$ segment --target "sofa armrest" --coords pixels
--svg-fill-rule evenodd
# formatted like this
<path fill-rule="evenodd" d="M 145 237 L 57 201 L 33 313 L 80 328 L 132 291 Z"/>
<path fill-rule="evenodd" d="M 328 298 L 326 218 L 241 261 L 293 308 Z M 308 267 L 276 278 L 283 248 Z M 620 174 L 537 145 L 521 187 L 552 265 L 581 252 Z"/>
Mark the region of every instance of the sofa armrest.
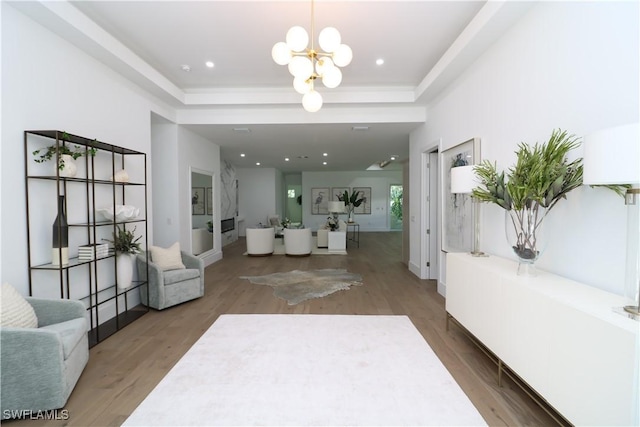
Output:
<path fill-rule="evenodd" d="M 198 269 L 202 276 L 204 268 L 204 264 L 203 260 L 193 255 L 183 251 L 181 253 L 182 261 L 187 269 Z"/>
<path fill-rule="evenodd" d="M 45 326 L 62 322 L 77 318 L 85 317 L 86 313 L 86 308 L 84 304 L 78 300 L 56 299 L 45 299 L 30 297 L 24 297 L 34 310 L 38 319 L 38 326 Z"/>

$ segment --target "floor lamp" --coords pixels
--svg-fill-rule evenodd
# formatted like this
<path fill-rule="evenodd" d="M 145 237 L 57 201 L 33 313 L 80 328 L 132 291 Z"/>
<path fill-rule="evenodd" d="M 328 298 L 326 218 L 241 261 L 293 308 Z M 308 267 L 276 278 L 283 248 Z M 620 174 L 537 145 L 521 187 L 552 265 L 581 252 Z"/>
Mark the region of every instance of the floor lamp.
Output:
<path fill-rule="evenodd" d="M 459 166 L 451 169 L 451 193 L 456 194 L 472 194 L 473 189 L 478 187 L 479 183 L 473 165 L 469 165 L 465 166 Z M 473 215 L 475 224 L 474 231 L 474 238 L 473 249 L 470 255 L 478 257 L 487 256 L 484 252 L 480 251 L 480 203 L 475 197 L 471 196 L 473 207 Z"/>
<path fill-rule="evenodd" d="M 585 136 L 583 142 L 584 149 L 583 162 L 584 170 L 583 183 L 587 185 L 630 185 L 625 194 L 625 203 L 627 207 L 627 242 L 625 280 L 625 297 L 630 300 L 631 304 L 624 307 L 625 311 L 640 316 L 640 202 L 637 197 L 640 192 L 640 124 L 636 123 L 602 130 Z"/>

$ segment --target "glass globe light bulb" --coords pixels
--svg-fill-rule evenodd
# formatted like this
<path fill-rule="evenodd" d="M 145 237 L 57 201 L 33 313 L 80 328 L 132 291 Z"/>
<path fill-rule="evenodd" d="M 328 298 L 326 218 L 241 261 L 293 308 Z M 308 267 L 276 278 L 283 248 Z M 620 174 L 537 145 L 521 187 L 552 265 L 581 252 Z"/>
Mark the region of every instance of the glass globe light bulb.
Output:
<path fill-rule="evenodd" d="M 351 48 L 347 45 L 341 44 L 337 49 L 332 55 L 334 64 L 340 67 L 346 66 L 352 61 L 353 55 Z"/>
<path fill-rule="evenodd" d="M 310 91 L 311 91 L 311 84 L 307 81 L 309 80 L 302 77 L 295 77 L 293 81 L 293 86 L 296 91 L 297 92 L 303 95 L 304 95 Z"/>
<path fill-rule="evenodd" d="M 337 67 L 333 67 L 326 71 L 322 77 L 322 83 L 328 88 L 334 88 L 340 85 L 342 79 L 342 75 L 341 70 Z"/>
<path fill-rule="evenodd" d="M 300 52 L 306 49 L 309 39 L 308 35 L 305 29 L 299 26 L 294 26 L 287 31 L 286 38 L 286 44 L 292 51 L 296 52 Z"/>
<path fill-rule="evenodd" d="M 317 112 L 321 108 L 323 103 L 321 95 L 315 90 L 312 90 L 303 96 L 302 103 L 304 109 L 309 112 Z"/>
<path fill-rule="evenodd" d="M 275 62 L 280 65 L 288 65 L 292 58 L 291 52 L 289 48 L 285 42 L 278 42 L 273 46 L 272 51 L 272 57 Z"/>
<path fill-rule="evenodd" d="M 320 32 L 319 37 L 319 44 L 322 49 L 326 52 L 331 53 L 335 51 L 339 47 L 341 43 L 341 36 L 339 32 L 336 28 L 332 27 L 326 27 Z"/>
<path fill-rule="evenodd" d="M 289 62 L 288 68 L 290 73 L 295 77 L 300 77 L 306 79 L 310 77 L 313 72 L 313 66 L 311 61 L 308 57 L 296 56 Z"/>
<path fill-rule="evenodd" d="M 316 63 L 316 71 L 318 75 L 322 75 L 330 69 L 336 67 L 331 59 L 331 58 L 322 56 L 324 57 L 319 57 L 318 61 Z"/>

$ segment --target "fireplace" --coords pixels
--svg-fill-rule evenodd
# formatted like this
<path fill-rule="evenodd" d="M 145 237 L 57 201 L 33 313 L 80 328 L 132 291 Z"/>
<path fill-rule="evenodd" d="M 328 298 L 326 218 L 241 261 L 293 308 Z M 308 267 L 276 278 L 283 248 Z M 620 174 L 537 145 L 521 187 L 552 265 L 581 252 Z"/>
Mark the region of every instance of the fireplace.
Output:
<path fill-rule="evenodd" d="M 235 218 L 232 217 L 227 219 L 221 220 L 221 233 L 223 233 L 234 230 L 235 228 Z"/>

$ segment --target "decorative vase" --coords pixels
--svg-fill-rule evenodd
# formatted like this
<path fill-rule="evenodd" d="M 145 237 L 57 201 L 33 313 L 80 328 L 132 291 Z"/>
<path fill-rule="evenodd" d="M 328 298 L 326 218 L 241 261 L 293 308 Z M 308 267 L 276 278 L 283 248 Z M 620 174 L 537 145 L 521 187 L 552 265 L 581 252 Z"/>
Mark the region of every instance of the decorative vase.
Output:
<path fill-rule="evenodd" d="M 133 269 L 133 255 L 129 253 L 117 253 L 116 257 L 117 269 L 117 287 L 122 290 L 126 289 L 131 286 L 132 281 Z"/>
<path fill-rule="evenodd" d="M 349 213 L 348 220 L 349 223 L 353 223 L 354 222 L 353 217 L 353 213 L 352 209 Z"/>
<path fill-rule="evenodd" d="M 59 176 L 64 177 L 75 177 L 77 173 L 77 166 L 74 158 L 70 155 L 66 154 L 61 154 L 59 162 Z"/>
<path fill-rule="evenodd" d="M 53 223 L 52 244 L 52 265 L 68 265 L 69 260 L 68 255 L 68 225 L 64 209 L 64 195 L 58 195 L 58 206 L 57 215 Z"/>
<path fill-rule="evenodd" d="M 547 210 L 534 202 L 531 207 L 518 210 L 513 209 L 505 211 L 505 229 L 507 240 L 512 248 L 519 261 L 517 275 L 534 276 L 538 275 L 534 265 L 544 251 L 547 242 L 544 235 L 543 220 L 546 216 Z"/>

